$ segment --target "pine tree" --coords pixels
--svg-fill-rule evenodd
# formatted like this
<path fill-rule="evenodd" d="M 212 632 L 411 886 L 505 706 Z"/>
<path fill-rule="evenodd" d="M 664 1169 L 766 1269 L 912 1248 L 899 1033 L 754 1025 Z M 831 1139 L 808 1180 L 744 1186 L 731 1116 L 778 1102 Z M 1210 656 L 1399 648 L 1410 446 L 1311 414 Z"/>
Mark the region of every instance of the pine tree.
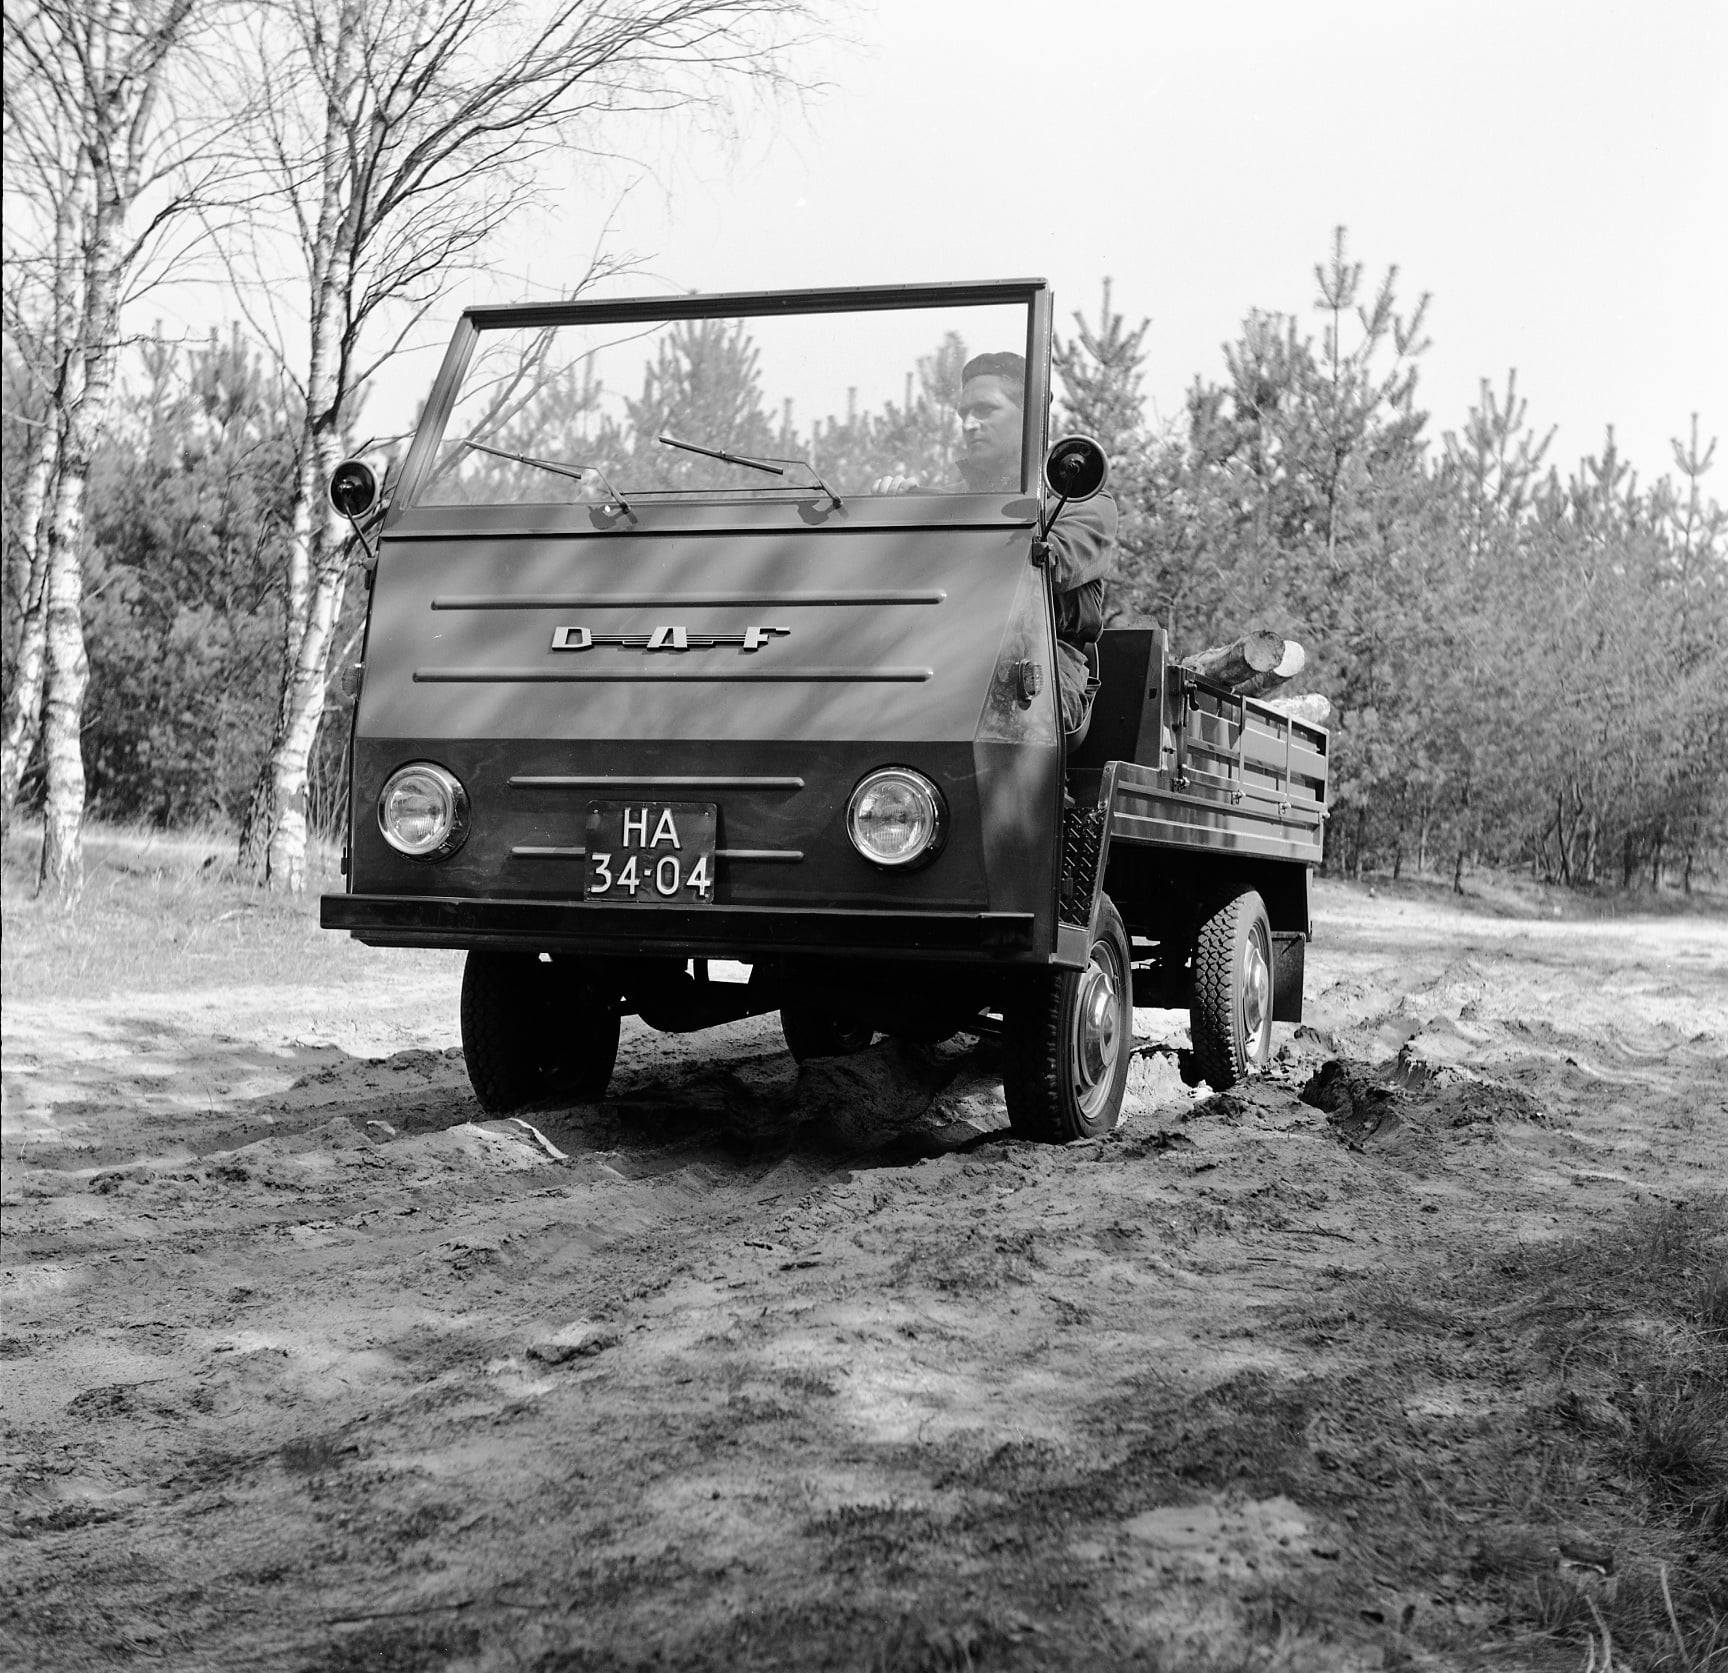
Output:
<path fill-rule="evenodd" d="M 273 712 L 280 613 L 275 577 L 287 526 L 297 409 L 281 378 L 267 374 L 252 347 L 235 331 L 189 351 L 161 342 L 146 344 L 136 360 L 142 377 L 122 383 L 106 442 L 93 463 L 90 520 L 93 580 L 84 611 L 91 652 L 91 682 L 83 732 L 91 805 L 105 815 L 175 825 L 210 817 L 232 818 L 241 811 L 267 741 Z"/>
<path fill-rule="evenodd" d="M 1109 454 L 1120 456 L 1139 445 L 1144 429 L 1144 401 L 1141 388 L 1145 357 L 1144 340 L 1151 323 L 1148 317 L 1129 330 L 1122 315 L 1111 308 L 1112 278 L 1103 279 L 1098 324 L 1090 325 L 1078 310 L 1073 316 L 1077 337 L 1067 340 L 1055 338 L 1052 357 L 1062 385 L 1062 414 L 1065 428 L 1096 438 Z"/>
<path fill-rule="evenodd" d="M 763 407 L 759 352 L 741 320 L 701 319 L 676 323 L 658 338 L 654 360 L 645 367 L 641 398 L 625 402 L 630 461 L 626 474 L 629 485 L 639 489 L 685 489 L 759 486 L 762 480 L 745 468 L 667 447 L 658 439 L 665 433 L 703 447 L 759 458 L 776 450 L 776 428 Z"/>
<path fill-rule="evenodd" d="M 1112 279 L 1104 278 L 1097 321 L 1090 324 L 1079 310 L 1073 315 L 1076 337 L 1053 340 L 1053 361 L 1061 383 L 1060 428 L 1090 436 L 1102 446 L 1110 462 L 1110 488 L 1119 509 L 1117 575 L 1106 597 L 1107 619 L 1117 623 L 1151 620 L 1173 630 L 1178 587 L 1164 560 L 1170 545 L 1161 536 L 1173 486 L 1162 478 L 1146 428 L 1142 386 L 1150 318 L 1145 316 L 1132 329 L 1112 306 Z"/>
<path fill-rule="evenodd" d="M 864 491 L 877 478 L 890 475 L 910 478 L 931 487 L 954 482 L 954 458 L 958 435 L 957 402 L 961 370 L 969 355 L 962 336 L 949 330 L 930 353 L 918 357 L 914 370 L 906 372 L 902 401 L 887 400 L 879 412 L 860 411 L 853 391 L 844 415 L 831 414 L 815 422 L 808 455 L 826 480 L 849 491 Z M 788 439 L 778 449 L 784 454 L 800 456 L 802 444 Z"/>

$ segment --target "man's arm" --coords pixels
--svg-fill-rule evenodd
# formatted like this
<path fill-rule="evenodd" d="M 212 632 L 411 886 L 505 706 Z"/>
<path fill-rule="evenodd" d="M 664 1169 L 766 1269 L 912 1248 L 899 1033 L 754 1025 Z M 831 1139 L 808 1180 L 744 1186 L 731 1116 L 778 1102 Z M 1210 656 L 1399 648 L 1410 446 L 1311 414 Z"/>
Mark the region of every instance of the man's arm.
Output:
<path fill-rule="evenodd" d="M 1049 564 L 1057 592 L 1072 591 L 1088 582 L 1108 580 L 1114 573 L 1114 554 L 1119 511 L 1112 496 L 1102 492 L 1089 500 L 1064 506 L 1048 534 Z"/>

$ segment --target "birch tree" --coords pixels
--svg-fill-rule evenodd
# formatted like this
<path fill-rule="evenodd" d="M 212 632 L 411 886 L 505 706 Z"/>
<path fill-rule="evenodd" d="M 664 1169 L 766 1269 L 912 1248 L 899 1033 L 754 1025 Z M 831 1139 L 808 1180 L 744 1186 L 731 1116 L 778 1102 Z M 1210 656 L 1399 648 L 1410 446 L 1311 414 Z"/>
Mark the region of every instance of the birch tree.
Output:
<path fill-rule="evenodd" d="M 251 129 L 253 155 L 292 220 L 294 260 L 303 288 L 303 418 L 286 573 L 282 700 L 268 757 L 241 834 L 240 859 L 272 885 L 298 891 L 306 885 L 306 770 L 323 709 L 348 560 L 344 534 L 325 503 L 324 484 L 342 452 L 368 379 L 429 306 L 482 260 L 508 221 L 536 203 L 564 166 L 618 146 L 634 118 L 694 109 L 722 115 L 741 93 L 791 87 L 790 56 L 810 27 L 814 0 L 616 0 L 607 7 L 562 0 L 277 0 L 266 8 L 247 61 L 268 67 L 268 76 L 244 95 L 260 112 Z M 262 283 L 274 259 L 266 232 L 242 262 Z"/>
<path fill-rule="evenodd" d="M 31 369 L 33 428 L 15 541 L 24 605 L 16 674 L 6 719 L 0 786 L 9 807 L 34 739 L 32 710 L 39 713 L 46 782 L 40 884 L 70 897 L 81 888 L 85 780 L 80 731 L 89 669 L 82 626 L 85 502 L 91 462 L 115 386 L 122 347 L 120 315 L 128 294 L 217 167 L 205 129 L 195 134 L 166 98 L 169 75 L 201 19 L 200 0 L 36 0 L 5 13 L 8 329 L 17 353 Z"/>
<path fill-rule="evenodd" d="M 60 451 L 59 407 L 73 362 L 66 350 L 67 328 L 58 300 L 43 321 L 31 318 L 7 295 L 7 353 L 5 400 L 10 430 L 19 443 L 20 483 L 15 500 L 8 499 L 4 540 L 6 694 L 0 732 L 0 823 L 9 826 L 25 771 L 40 737 L 43 693 L 47 666 L 46 615 L 47 550 L 43 514 Z"/>
<path fill-rule="evenodd" d="M 46 43 L 36 32 L 41 20 L 34 12 L 5 15 L 4 123 L 8 212 L 5 221 L 4 327 L 7 349 L 6 407 L 10 430 L 22 445 L 21 484 L 5 525 L 8 681 L 0 746 L 0 816 L 9 824 L 23 775 L 39 741 L 47 666 L 47 531 L 43 515 L 58 470 L 65 412 L 81 384 L 82 358 L 73 354 L 79 298 L 78 244 L 88 209 L 90 170 L 65 100 L 42 91 L 36 65 Z"/>

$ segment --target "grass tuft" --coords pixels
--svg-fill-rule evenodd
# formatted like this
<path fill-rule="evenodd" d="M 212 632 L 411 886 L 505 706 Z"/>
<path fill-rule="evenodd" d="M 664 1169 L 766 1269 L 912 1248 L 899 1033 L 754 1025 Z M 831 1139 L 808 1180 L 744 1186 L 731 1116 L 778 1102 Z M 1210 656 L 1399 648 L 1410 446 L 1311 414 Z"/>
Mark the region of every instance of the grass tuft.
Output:
<path fill-rule="evenodd" d="M 1643 1391 L 1632 1416 L 1625 1452 L 1628 1465 L 1654 1490 L 1687 1513 L 1728 1529 L 1726 1486 L 1728 1482 L 1728 1386 L 1713 1377 L 1668 1373 Z"/>

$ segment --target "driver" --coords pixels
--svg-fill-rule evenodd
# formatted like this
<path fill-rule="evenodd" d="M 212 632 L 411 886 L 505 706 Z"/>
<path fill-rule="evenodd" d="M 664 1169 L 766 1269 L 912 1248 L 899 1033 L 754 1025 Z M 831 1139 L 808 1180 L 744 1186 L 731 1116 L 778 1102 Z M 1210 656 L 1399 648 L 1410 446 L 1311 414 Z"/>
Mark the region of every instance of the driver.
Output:
<path fill-rule="evenodd" d="M 1079 729 L 1088 711 L 1090 670 L 1082 647 L 1095 642 L 1103 628 L 1105 583 L 1112 570 L 1119 510 L 1113 498 L 1102 492 L 1087 501 L 1065 505 L 1048 535 L 1049 563 L 1055 590 L 1057 676 L 1063 728 L 1069 734 Z M 964 365 L 957 411 L 962 431 L 958 471 L 967 492 L 1019 491 L 1024 422 L 1025 360 L 1012 351 L 976 355 Z M 874 493 L 911 493 L 921 488 L 916 478 L 890 474 L 872 484 Z"/>

